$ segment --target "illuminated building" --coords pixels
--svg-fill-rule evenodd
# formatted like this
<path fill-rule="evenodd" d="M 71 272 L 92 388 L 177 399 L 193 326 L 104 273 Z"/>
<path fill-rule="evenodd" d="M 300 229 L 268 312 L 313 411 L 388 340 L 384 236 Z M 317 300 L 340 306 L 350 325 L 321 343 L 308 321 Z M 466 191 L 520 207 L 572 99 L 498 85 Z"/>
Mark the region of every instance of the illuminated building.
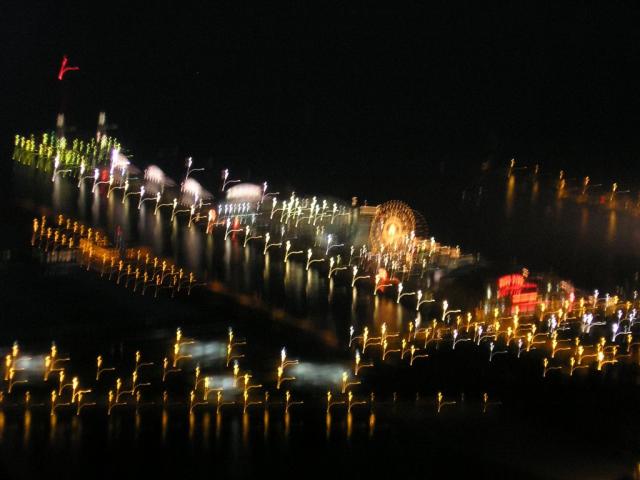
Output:
<path fill-rule="evenodd" d="M 511 274 L 502 276 L 498 280 L 498 291 L 497 295 L 498 299 L 507 300 L 510 304 L 512 312 L 517 308 L 520 313 L 530 313 L 534 312 L 537 304 L 538 286 L 534 283 L 526 281 L 526 277 L 521 274 Z"/>

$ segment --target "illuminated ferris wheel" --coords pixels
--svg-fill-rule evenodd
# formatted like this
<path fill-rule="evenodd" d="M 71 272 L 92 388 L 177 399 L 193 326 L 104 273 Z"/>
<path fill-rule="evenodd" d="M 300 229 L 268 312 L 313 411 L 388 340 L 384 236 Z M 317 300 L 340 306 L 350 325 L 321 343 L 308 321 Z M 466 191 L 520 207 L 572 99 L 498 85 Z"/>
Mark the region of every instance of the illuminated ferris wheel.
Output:
<path fill-rule="evenodd" d="M 416 234 L 416 216 L 413 210 L 405 203 L 397 200 L 392 200 L 379 205 L 370 227 L 369 240 L 371 251 L 375 253 L 383 249 L 386 251 L 393 251 L 402 248 L 415 238 Z"/>

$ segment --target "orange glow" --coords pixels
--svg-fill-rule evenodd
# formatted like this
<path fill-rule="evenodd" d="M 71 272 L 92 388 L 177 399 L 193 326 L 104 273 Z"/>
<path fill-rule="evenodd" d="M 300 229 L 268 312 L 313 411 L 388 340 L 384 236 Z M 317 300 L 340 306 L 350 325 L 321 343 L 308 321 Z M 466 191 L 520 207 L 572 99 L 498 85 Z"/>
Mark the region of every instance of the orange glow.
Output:
<path fill-rule="evenodd" d="M 397 229 L 395 224 L 390 224 L 387 230 L 388 236 L 393 237 L 396 233 L 396 231 Z"/>
<path fill-rule="evenodd" d="M 378 270 L 379 282 L 382 283 L 383 283 L 389 280 L 387 279 L 389 278 L 387 270 L 383 268 L 379 268 Z"/>

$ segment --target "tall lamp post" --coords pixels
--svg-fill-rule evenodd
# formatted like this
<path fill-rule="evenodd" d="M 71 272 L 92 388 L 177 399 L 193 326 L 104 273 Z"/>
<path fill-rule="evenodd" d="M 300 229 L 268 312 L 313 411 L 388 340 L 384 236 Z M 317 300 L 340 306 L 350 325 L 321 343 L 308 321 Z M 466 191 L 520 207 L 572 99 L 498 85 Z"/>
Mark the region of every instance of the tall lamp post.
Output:
<path fill-rule="evenodd" d="M 187 169 L 184 182 L 185 181 L 186 182 L 192 172 L 199 171 L 203 171 L 206 169 L 204 168 L 191 168 L 192 166 L 192 157 L 187 158 Z"/>
<path fill-rule="evenodd" d="M 241 181 L 240 179 L 232 180 L 228 180 L 229 174 L 229 170 L 225 168 L 222 172 L 222 178 L 223 182 L 222 186 L 221 191 L 224 191 L 227 186 L 228 185 L 232 183 L 237 183 Z"/>

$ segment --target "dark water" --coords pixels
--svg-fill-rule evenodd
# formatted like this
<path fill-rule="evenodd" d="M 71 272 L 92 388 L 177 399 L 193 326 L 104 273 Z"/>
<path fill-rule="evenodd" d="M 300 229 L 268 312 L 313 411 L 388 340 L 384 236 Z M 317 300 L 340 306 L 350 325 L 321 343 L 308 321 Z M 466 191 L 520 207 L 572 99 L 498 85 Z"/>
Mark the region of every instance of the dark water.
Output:
<path fill-rule="evenodd" d="M 558 377 L 542 381 L 536 361 L 500 362 L 490 368 L 483 354 L 473 350 L 441 353 L 413 369 L 396 361 L 366 374 L 355 391 L 359 400 L 376 393 L 375 403 L 354 409 L 352 416 L 337 408 L 328 420 L 323 406 L 326 388 L 339 389 L 339 374 L 353 363 L 346 347 L 349 324 L 399 327 L 415 317 L 410 306 L 397 305 L 390 297 L 373 297 L 368 288 L 352 290 L 346 276 L 328 280 L 322 270 L 305 271 L 301 260 L 283 263 L 279 251 L 264 257 L 259 243 L 244 250 L 239 240 L 203 235 L 200 230 L 134 209 L 135 203 L 121 205 L 119 196 L 95 196 L 65 180 L 51 183 L 47 175 L 18 166 L 15 173 L 16 196 L 14 220 L 8 239 L 12 258 L 3 263 L 4 305 L 3 348 L 18 338 L 26 355 L 43 355 L 52 340 L 74 360 L 70 371 L 94 386 L 96 406 L 77 416 L 65 409 L 52 418 L 46 399 L 50 389 L 29 372 L 33 407 L 24 409 L 24 385 L 5 398 L 0 418 L 0 472 L 4 477 L 111 478 L 121 475 L 254 477 L 260 475 L 323 475 L 378 478 L 382 476 L 510 478 L 631 478 L 640 452 L 635 426 L 638 421 L 638 370 L 633 365 L 606 376 L 582 375 L 570 382 Z M 432 223 L 432 235 L 445 216 L 451 218 L 442 235 L 457 238 L 464 251 L 479 251 L 492 261 L 474 274 L 480 281 L 445 276 L 434 288 L 439 298 L 454 298 L 462 287 L 471 306 L 481 297 L 492 273 L 527 266 L 532 270 L 553 271 L 587 288 L 615 289 L 618 284 L 631 289 L 640 258 L 633 239 L 639 234 L 632 213 L 556 199 L 551 183 L 524 175 L 513 178 L 489 178 L 452 196 L 445 215 L 442 207 Z M 130 244 L 146 244 L 221 286 L 215 292 L 199 288 L 191 297 L 138 296 L 72 264 L 42 264 L 28 244 L 33 214 L 66 213 L 90 220 L 113 233 L 118 224 Z M 185 399 L 191 384 L 195 360 L 201 362 L 204 373 L 220 379 L 225 375 L 223 347 L 228 326 L 248 342 L 243 366 L 263 383 L 272 382 L 281 347 L 286 344 L 290 358 L 299 358 L 312 374 L 300 374 L 290 391 L 306 403 L 283 414 L 283 393 L 272 389 L 271 407 L 257 406 L 244 415 L 238 405 L 224 408 L 221 415 L 206 406 L 189 415 Z M 93 384 L 95 355 L 101 353 L 122 377 L 130 374 L 136 349 L 156 364 L 143 375 L 153 385 L 144 392 L 139 408 L 129 404 L 107 417 L 105 399 L 115 374 Z M 176 326 L 200 342 L 184 371 L 162 385 L 158 363 L 170 352 Z M 434 398 L 437 390 L 458 403 L 436 415 Z M 499 402 L 482 415 L 479 395 L 486 390 Z M 169 402 L 162 404 L 161 390 L 168 390 Z"/>
<path fill-rule="evenodd" d="M 569 180 L 565 197 L 559 198 L 555 179 L 523 173 L 509 177 L 496 175 L 464 191 L 464 198 L 460 197 L 452 219 L 461 227 L 453 230 L 463 239 L 459 241 L 505 264 L 522 265 L 536 271 L 553 271 L 585 289 L 614 290 L 617 286 L 634 287 L 640 267 L 640 228 L 636 199 L 627 194 L 620 194 L 613 205 L 608 202 L 609 195 L 602 189 L 593 191 L 587 202 L 580 203 L 575 200 L 580 179 Z"/>

